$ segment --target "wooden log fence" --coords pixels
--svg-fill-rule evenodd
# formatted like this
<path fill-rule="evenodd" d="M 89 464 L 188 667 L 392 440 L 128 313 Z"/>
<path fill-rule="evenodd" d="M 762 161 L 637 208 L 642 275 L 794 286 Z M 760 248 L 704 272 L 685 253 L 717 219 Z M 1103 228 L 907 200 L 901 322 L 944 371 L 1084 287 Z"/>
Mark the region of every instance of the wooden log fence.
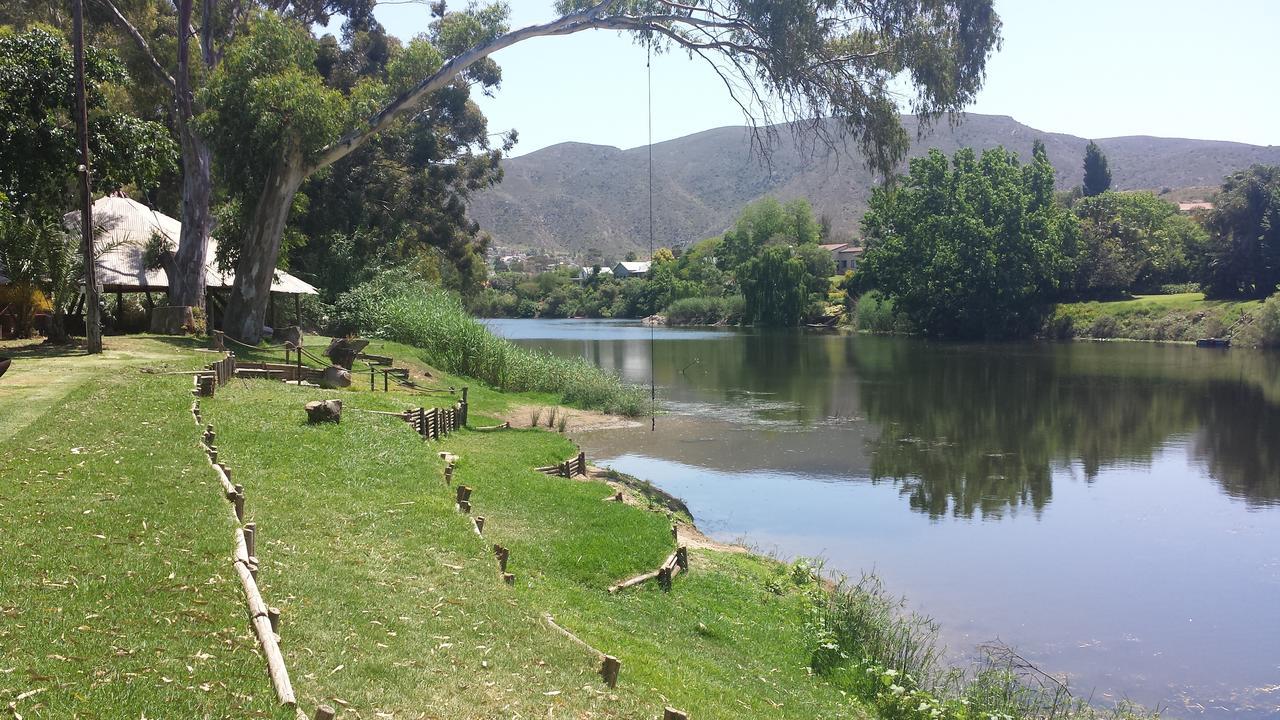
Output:
<path fill-rule="evenodd" d="M 464 427 L 467 414 L 467 402 L 463 400 L 450 407 L 428 409 L 420 407 L 405 411 L 401 416 L 424 440 L 438 440 Z"/>
<path fill-rule="evenodd" d="M 682 545 L 669 555 L 659 568 L 627 579 L 609 587 L 607 592 L 614 594 L 624 589 L 638 585 L 651 580 L 657 580 L 664 591 L 671 591 L 673 578 L 680 573 L 688 571 L 689 564 L 687 548 Z"/>
<path fill-rule="evenodd" d="M 535 468 L 537 471 L 545 474 L 569 478 L 576 476 L 587 476 L 587 464 L 584 452 L 579 452 L 576 456 L 557 464 Z"/>
<path fill-rule="evenodd" d="M 564 636 L 596 657 L 600 664 L 598 673 L 610 689 L 616 687 L 621 664 L 616 657 L 606 654 L 579 638 L 573 633 L 556 622 L 551 614 L 544 612 L 543 617 L 545 623 L 552 629 Z"/>
<path fill-rule="evenodd" d="M 243 590 L 249 619 L 261 646 L 267 665 L 270 681 L 281 705 L 296 709 L 297 701 L 279 644 L 280 610 L 267 605 L 261 594 L 257 581 L 259 565 L 256 553 L 257 548 L 258 530 L 256 523 L 243 523 L 245 512 L 245 491 L 242 485 L 232 483 L 230 469 L 217 459 L 216 434 L 212 425 L 204 424 L 201 444 L 216 475 L 225 498 L 231 501 L 238 527 L 233 532 L 233 547 L 232 565 Z M 229 354 L 227 358 L 212 364 L 210 377 L 216 382 L 226 383 L 236 374 L 234 355 Z M 203 424 L 198 398 L 192 405 L 192 415 L 199 427 Z M 317 709 L 317 717 L 322 717 L 321 711 Z"/>
<path fill-rule="evenodd" d="M 207 365 L 205 370 L 197 371 L 193 377 L 193 388 L 192 393 L 197 397 L 212 397 L 218 388 L 223 386 L 236 376 L 236 358 L 234 353 L 228 352 L 223 358 Z"/>

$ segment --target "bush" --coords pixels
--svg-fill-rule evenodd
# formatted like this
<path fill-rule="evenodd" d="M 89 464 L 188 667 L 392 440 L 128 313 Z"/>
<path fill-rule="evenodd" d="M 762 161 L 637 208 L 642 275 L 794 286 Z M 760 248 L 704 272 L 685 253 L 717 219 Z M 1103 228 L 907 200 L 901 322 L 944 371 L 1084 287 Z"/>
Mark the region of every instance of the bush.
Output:
<path fill-rule="evenodd" d="M 893 332 L 899 329 L 899 323 L 894 308 L 892 300 L 883 297 L 878 291 L 872 290 L 862 295 L 859 299 L 856 306 L 856 326 L 858 330 L 873 332 Z"/>
<path fill-rule="evenodd" d="M 458 296 L 442 289 L 429 287 L 393 271 L 357 287 L 337 298 L 332 328 L 335 334 L 364 333 L 421 348 L 424 362 L 447 371 L 471 377 L 504 391 L 558 393 L 564 403 L 631 416 L 639 415 L 645 407 L 645 393 L 638 387 L 625 385 L 615 376 L 580 359 L 568 359 L 520 347 L 495 335 L 465 312 Z"/>
<path fill-rule="evenodd" d="M 1256 344 L 1262 347 L 1275 348 L 1280 348 L 1280 291 L 1267 298 L 1261 307 L 1256 313 L 1253 321 Z"/>
<path fill-rule="evenodd" d="M 691 297 L 675 301 L 665 311 L 669 325 L 680 325 L 736 324 L 741 321 L 745 306 L 745 301 L 740 295 L 729 297 Z"/>

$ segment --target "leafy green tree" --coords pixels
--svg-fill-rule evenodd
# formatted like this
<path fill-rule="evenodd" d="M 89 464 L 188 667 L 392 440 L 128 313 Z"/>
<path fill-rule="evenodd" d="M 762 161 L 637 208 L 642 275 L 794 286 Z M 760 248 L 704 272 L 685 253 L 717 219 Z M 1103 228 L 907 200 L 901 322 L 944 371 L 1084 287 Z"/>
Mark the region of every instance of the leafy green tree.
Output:
<path fill-rule="evenodd" d="M 73 113 L 73 61 L 70 47 L 60 35 L 42 26 L 19 32 L 0 27 L 0 263 L 12 280 L 29 282 L 47 293 L 55 309 L 54 340 L 65 339 L 62 319 L 78 295 L 84 265 L 77 238 L 62 226 L 63 212 L 76 203 L 80 155 Z M 174 163 L 175 149 L 165 127 L 118 111 L 109 100 L 129 79 L 117 57 L 89 46 L 86 52 L 86 101 L 88 109 L 92 183 L 104 189 L 147 188 Z"/>
<path fill-rule="evenodd" d="M 806 286 L 810 276 L 804 260 L 796 255 L 795 250 L 791 246 L 778 244 L 765 247 L 759 254 L 746 261 L 738 269 L 738 280 L 745 302 L 745 314 L 748 321 L 758 325 L 778 327 L 794 326 L 800 322 L 807 308 L 808 297 Z"/>
<path fill-rule="evenodd" d="M 377 274 L 381 268 L 409 265 L 419 267 L 423 276 L 470 299 L 478 292 L 486 276 L 484 256 L 490 240 L 467 215 L 467 201 L 472 192 L 494 185 L 503 176 L 499 158 L 510 145 L 481 151 L 489 142 L 488 122 L 472 100 L 468 88 L 458 85 L 430 96 L 421 113 L 385 131 L 325 172 L 315 175 L 302 186 L 299 197 L 306 199 L 305 209 L 291 216 L 289 228 L 303 240 L 288 253 L 290 270 L 314 280 L 330 298 Z M 320 39 L 318 67 L 327 84 L 348 93 L 361 82 L 391 83 L 434 54 L 433 46 L 421 38 L 404 45 L 375 24 L 342 46 L 330 35 Z"/>
<path fill-rule="evenodd" d="M 1202 252 L 1207 235 L 1196 221 L 1179 213 L 1176 206 L 1148 192 L 1124 193 L 1106 192 L 1096 196 L 1083 198 L 1072 208 L 1080 223 L 1080 229 L 1073 288 L 1078 297 L 1112 297 L 1129 292 L 1157 292 L 1161 284 L 1188 282 L 1191 276 L 1189 257 Z"/>
<path fill-rule="evenodd" d="M 448 12 L 441 6 L 436 45 L 442 61 L 414 76 L 408 90 L 396 94 L 369 92 L 351 104 L 353 115 L 366 119 L 347 125 L 340 137 L 323 115 L 300 107 L 306 101 L 328 106 L 300 64 L 268 63 L 253 81 L 216 78 L 226 71 L 226 60 L 213 74 L 223 93 L 210 93 L 208 107 L 227 123 L 211 126 L 224 149 L 230 144 L 235 112 L 262 117 L 262 107 L 215 107 L 214 99 L 251 100 L 246 94 L 231 91 L 236 84 L 253 82 L 261 92 L 276 91 L 272 103 L 309 114 L 313 122 L 272 123 L 285 137 L 274 144 L 275 155 L 259 158 L 271 168 L 258 171 L 264 182 L 245 191 L 259 194 L 242 214 L 250 220 L 227 312 L 227 331 L 252 342 L 260 336 L 271 277 L 280 252 L 293 197 L 305 179 L 334 164 L 406 116 L 415 114 L 428 96 L 460 82 L 496 86 L 498 71 L 490 56 L 501 49 L 536 37 L 563 35 L 594 29 L 622 31 L 660 51 L 676 47 L 707 60 L 722 74 L 735 74 L 740 83 L 726 82 L 744 108 L 760 108 L 760 120 L 843 118 L 842 131 L 863 150 L 871 167 L 886 173 L 905 155 L 909 142 L 899 117 L 901 95 L 907 94 L 906 106 L 927 123 L 945 113 L 958 111 L 971 101 L 983 84 L 986 60 L 999 44 L 1000 22 L 990 0 L 883 0 L 872 12 L 855 3 L 831 3 L 818 0 L 731 0 L 711 6 L 673 4 L 664 0 L 562 0 L 555 6 L 561 17 L 546 23 L 509 31 L 506 5 L 474 6 L 463 12 Z M 821 133 L 825 124 L 813 122 L 805 126 Z M 313 145 L 325 132 L 330 136 L 322 147 Z"/>
<path fill-rule="evenodd" d="M 909 174 L 896 186 L 875 190 L 862 226 L 869 247 L 860 268 L 864 286 L 879 289 L 925 334 L 956 338 L 1002 338 L 1028 334 L 1036 328 L 1068 269 L 1067 256 L 1074 251 L 1075 221 L 1053 198 L 1054 173 L 1042 144 L 1037 142 L 1032 163 L 1020 167 L 1015 155 L 1001 148 L 984 151 L 980 159 L 970 148 L 957 151 L 951 163 L 938 149 L 912 161 Z"/>
<path fill-rule="evenodd" d="M 1086 148 L 1084 160 L 1084 170 L 1083 193 L 1084 197 L 1092 197 L 1107 191 L 1111 185 L 1111 175 L 1106 157 L 1099 146 L 1091 140 Z"/>
<path fill-rule="evenodd" d="M 725 233 L 720 247 L 719 260 L 722 268 L 732 270 L 756 256 L 762 247 L 770 243 L 783 243 L 792 245 L 815 244 L 820 240 L 821 225 L 814 219 L 811 206 L 806 199 L 797 199 L 784 204 L 772 197 L 767 197 L 747 205 L 740 213 L 733 228 Z"/>
<path fill-rule="evenodd" d="M 1227 177 L 1206 222 L 1210 236 L 1207 267 L 1202 282 L 1209 294 L 1216 297 L 1263 297 L 1275 291 L 1280 283 L 1280 166 L 1255 165 Z"/>

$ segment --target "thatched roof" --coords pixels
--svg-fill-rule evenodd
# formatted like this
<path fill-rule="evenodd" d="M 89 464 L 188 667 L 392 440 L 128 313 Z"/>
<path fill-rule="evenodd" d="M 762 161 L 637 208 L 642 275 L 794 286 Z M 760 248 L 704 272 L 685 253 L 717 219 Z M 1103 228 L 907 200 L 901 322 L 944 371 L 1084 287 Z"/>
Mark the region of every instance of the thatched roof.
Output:
<path fill-rule="evenodd" d="M 109 196 L 98 199 L 93 206 L 93 222 L 99 229 L 96 241 L 103 251 L 96 262 L 98 279 L 106 292 L 130 292 L 148 290 L 164 291 L 168 289 L 168 277 L 163 269 L 148 269 L 144 260 L 145 251 L 152 237 L 158 235 L 171 248 L 176 248 L 181 228 L 179 221 L 128 198 Z M 217 246 L 216 239 L 210 238 L 205 265 L 206 285 L 211 289 L 228 288 L 234 283 L 234 274 L 219 272 L 216 261 Z M 294 294 L 318 294 L 314 287 L 282 270 L 276 270 L 271 292 Z M 72 212 L 63 217 L 68 227 L 79 227 L 80 212 Z"/>

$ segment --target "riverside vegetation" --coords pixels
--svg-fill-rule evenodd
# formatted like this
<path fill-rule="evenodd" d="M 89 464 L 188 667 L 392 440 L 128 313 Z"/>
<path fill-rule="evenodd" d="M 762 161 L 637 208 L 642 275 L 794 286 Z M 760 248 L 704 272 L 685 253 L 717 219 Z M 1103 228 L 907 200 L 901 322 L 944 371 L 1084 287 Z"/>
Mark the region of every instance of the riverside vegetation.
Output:
<path fill-rule="evenodd" d="M 614 491 L 601 483 L 544 476 L 532 470 L 574 452 L 562 434 L 535 429 L 456 433 L 428 447 L 402 422 L 354 409 L 397 411 L 424 398 L 403 392 L 319 391 L 266 381 L 237 381 L 201 404 L 218 431 L 219 453 L 250 491 L 250 518 L 258 523 L 262 589 L 283 605 L 282 644 L 302 704 L 338 704 L 345 715 L 432 711 L 449 718 L 558 713 L 650 718 L 666 703 L 689 711 L 692 717 L 909 718 L 1045 717 L 1046 697 L 1027 686 L 1024 669 L 996 658 L 964 676 L 939 665 L 931 622 L 911 614 L 872 580 L 827 588 L 815 563 L 786 564 L 749 554 L 691 546 L 692 570 L 669 594 L 649 585 L 613 597 L 603 590 L 611 582 L 657 565 L 672 547 L 668 514 L 606 501 Z M 213 509 L 221 500 L 190 419 L 187 375 L 162 374 L 208 362 L 189 340 L 117 337 L 107 358 L 47 357 L 50 350 L 5 345 L 18 360 L 5 383 L 38 371 L 37 354 L 76 371 L 49 380 L 61 390 L 19 408 L 0 406 L 10 436 L 0 441 L 0 472 L 23 491 L 3 497 L 6 515 L 27 520 L 6 527 L 3 636 L 14 672 L 5 674 L 0 697 L 28 717 L 58 717 L 108 707 L 130 717 L 166 710 L 183 714 L 292 717 L 275 707 L 228 559 L 231 520 Z M 434 350 L 376 341 L 371 349 L 432 378 L 432 385 L 471 385 L 472 423 L 491 424 L 517 404 L 554 401 L 547 393 L 505 393 L 418 362 Z M 599 683 L 591 657 L 542 624 L 542 612 L 623 661 L 622 682 L 611 691 Z M 457 453 L 456 478 L 472 487 L 475 512 L 488 518 L 482 540 L 453 506 L 435 449 Z M 302 403 L 319 395 L 341 397 L 350 410 L 340 425 L 309 426 L 298 419 Z M 487 548 L 494 541 L 510 548 L 516 587 L 503 586 Z M 1101 711 L 1061 702 L 1054 717 L 1091 716 Z M 271 359 L 276 353 L 247 351 L 245 359 Z"/>

